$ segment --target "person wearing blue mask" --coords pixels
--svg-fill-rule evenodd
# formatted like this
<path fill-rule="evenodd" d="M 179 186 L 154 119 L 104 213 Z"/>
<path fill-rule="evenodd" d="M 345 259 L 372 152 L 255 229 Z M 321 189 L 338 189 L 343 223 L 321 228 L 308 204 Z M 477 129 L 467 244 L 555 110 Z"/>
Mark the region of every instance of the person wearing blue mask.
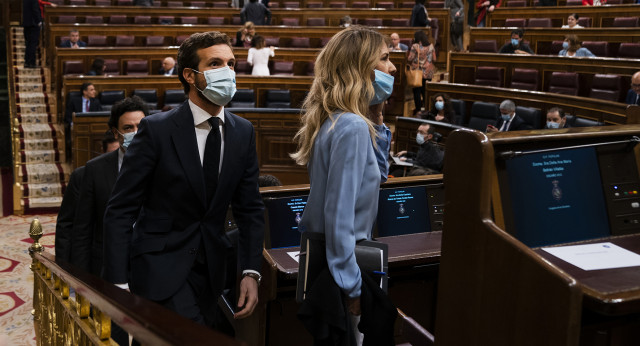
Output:
<path fill-rule="evenodd" d="M 148 113 L 147 106 L 139 96 L 133 96 L 116 103 L 111 110 L 111 115 L 108 122 L 112 135 L 120 144 L 119 149 L 109 152 L 90 160 L 86 163 L 73 222 L 71 237 L 70 262 L 79 268 L 96 276 L 101 276 L 104 256 L 103 249 L 103 217 L 126 152 L 131 140 L 137 131 L 140 122 Z M 119 344 L 128 344 L 128 334 L 114 324 L 112 338 Z"/>
<path fill-rule="evenodd" d="M 452 123 L 455 115 L 452 104 L 449 97 L 446 93 L 436 93 L 433 98 L 430 109 L 425 118 L 428 120 L 430 120 L 448 123 Z"/>
<path fill-rule="evenodd" d="M 529 130 L 533 128 L 528 124 L 521 118 L 516 115 L 516 107 L 514 102 L 510 100 L 504 100 L 499 107 L 501 115 L 497 122 L 495 126 L 490 124 L 487 127 L 486 132 L 490 133 L 493 132 L 519 131 L 524 130 Z"/>
<path fill-rule="evenodd" d="M 388 43 L 383 35 L 368 27 L 354 25 L 334 35 L 318 55 L 314 69 L 315 77 L 308 95 L 303 104 L 302 126 L 295 137 L 298 147 L 296 152 L 291 155 L 298 165 L 306 165 L 309 173 L 310 191 L 305 209 L 300 222 L 300 229 L 305 232 L 316 232 L 325 234 L 327 267 L 323 272 L 330 281 L 324 281 L 332 290 L 321 290 L 311 299 L 308 294 L 297 316 L 311 333 L 320 329 L 316 322 L 313 306 L 308 303 L 316 299 L 336 302 L 344 308 L 335 312 L 337 320 L 331 322 L 343 327 L 351 335 L 340 335 L 361 343 L 362 334 L 355 328 L 361 317 L 361 293 L 366 292 L 367 286 L 355 259 L 355 246 L 358 241 L 371 238 L 371 231 L 376 218 L 381 177 L 381 168 L 378 164 L 376 151 L 381 149 L 377 144 L 376 138 L 381 135 L 379 126 L 382 122 L 382 109 L 384 101 L 392 95 L 395 68 L 389 57 Z M 381 344 L 393 344 L 393 319 L 387 329 L 372 330 L 359 324 L 365 338 L 371 337 L 379 340 Z M 362 314 L 362 322 L 368 320 L 368 316 Z M 318 344 L 324 340 L 315 339 Z M 386 151 L 384 158 L 389 158 Z"/>
<path fill-rule="evenodd" d="M 550 129 L 567 128 L 571 127 L 567 123 L 565 113 L 561 108 L 557 107 L 552 107 L 554 108 L 549 109 L 546 116 L 546 124 L 545 128 Z"/>
<path fill-rule="evenodd" d="M 189 99 L 177 107 L 143 119 L 135 136 L 128 147 L 104 217 L 104 276 L 107 281 L 157 303 L 189 319 L 227 334 L 234 333 L 216 303 L 226 283 L 226 270 L 233 244 L 225 233 L 225 218 L 230 205 L 239 230 L 238 262 L 242 275 L 240 280 L 235 318 L 240 319 L 250 316 L 257 305 L 264 234 L 264 206 L 258 188 L 259 170 L 254 129 L 249 121 L 229 112 L 225 107 L 236 92 L 235 58 L 229 37 L 223 33 L 213 31 L 193 34 L 181 44 L 177 54 L 178 76 Z"/>
<path fill-rule="evenodd" d="M 515 29 L 511 31 L 511 40 L 505 44 L 500 48 L 499 53 L 504 54 L 520 54 L 531 55 L 535 53 L 531 49 L 526 43 L 522 42 L 524 33 L 524 29 L 520 29 Z"/>
<path fill-rule="evenodd" d="M 558 54 L 559 56 L 574 57 L 597 57 L 592 53 L 587 48 L 581 47 L 581 43 L 576 35 L 570 34 L 572 35 L 566 35 L 562 45 L 562 50 Z"/>
<path fill-rule="evenodd" d="M 442 172 L 444 160 L 444 151 L 434 140 L 436 135 L 435 128 L 428 124 L 422 124 L 417 128 L 416 138 L 416 142 L 419 146 L 418 152 L 404 151 L 400 151 L 395 155 L 400 158 L 400 160 L 409 162 L 414 164 L 414 169 L 418 168 L 431 174 L 438 174 Z M 409 175 L 413 175 L 410 171 Z"/>

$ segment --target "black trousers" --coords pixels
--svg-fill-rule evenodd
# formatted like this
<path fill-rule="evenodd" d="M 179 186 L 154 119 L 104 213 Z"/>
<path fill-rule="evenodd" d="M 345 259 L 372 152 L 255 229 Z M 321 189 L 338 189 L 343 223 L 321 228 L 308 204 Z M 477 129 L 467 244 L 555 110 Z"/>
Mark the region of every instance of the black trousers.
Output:
<path fill-rule="evenodd" d="M 36 51 L 38 46 L 40 33 L 40 26 L 30 26 L 28 27 L 24 27 L 25 49 L 25 55 L 24 59 L 27 66 L 35 66 L 36 62 Z"/>
<path fill-rule="evenodd" d="M 415 108 L 415 112 L 419 112 L 424 105 L 425 104 L 423 101 L 425 89 L 426 79 L 422 79 L 422 87 L 417 88 L 413 88 L 414 100 Z"/>

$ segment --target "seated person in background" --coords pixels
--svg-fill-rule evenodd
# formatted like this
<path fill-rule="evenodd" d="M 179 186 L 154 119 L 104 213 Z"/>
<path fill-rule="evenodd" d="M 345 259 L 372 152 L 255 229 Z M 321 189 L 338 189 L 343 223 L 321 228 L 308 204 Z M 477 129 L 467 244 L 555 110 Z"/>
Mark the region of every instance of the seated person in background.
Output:
<path fill-rule="evenodd" d="M 346 28 L 350 26 L 352 24 L 352 20 L 350 16 L 346 15 L 340 19 L 340 27 Z"/>
<path fill-rule="evenodd" d="M 476 18 L 476 25 L 479 27 L 485 27 L 486 17 L 489 13 L 493 12 L 496 8 L 500 7 L 503 1 L 501 0 L 477 0 L 476 7 L 477 11 Z"/>
<path fill-rule="evenodd" d="M 557 6 L 557 0 L 539 0 L 540 6 Z"/>
<path fill-rule="evenodd" d="M 258 0 L 250 0 L 246 3 L 241 11 L 240 15 L 242 23 L 247 23 L 245 22 L 250 21 L 257 25 L 271 25 L 271 11 L 263 4 L 258 2 Z"/>
<path fill-rule="evenodd" d="M 416 154 L 415 152 L 401 151 L 395 155 L 401 160 L 413 163 L 415 168 L 425 169 L 430 174 L 437 174 L 442 171 L 444 159 L 444 150 L 439 146 L 435 140 L 436 136 L 435 129 L 428 124 L 421 124 L 418 128 L 416 136 L 416 142 L 421 146 Z M 437 137 L 439 139 L 439 133 Z"/>
<path fill-rule="evenodd" d="M 87 75 L 96 76 L 105 74 L 106 67 L 104 59 L 100 57 L 96 57 L 98 58 L 95 58 L 92 64 L 91 68 L 87 73 Z"/>
<path fill-rule="evenodd" d="M 567 128 L 571 127 L 566 123 L 566 119 L 565 112 L 561 108 L 557 107 L 552 107 L 554 108 L 549 109 L 547 113 L 546 118 L 547 119 L 545 128 L 550 129 Z"/>
<path fill-rule="evenodd" d="M 634 74 L 631 79 L 631 89 L 628 91 L 626 99 L 626 103 L 632 105 L 640 105 L 640 71 L 639 71 L 635 73 Z"/>
<path fill-rule="evenodd" d="M 158 74 L 164 75 L 166 76 L 177 75 L 177 71 L 176 62 L 174 58 L 172 57 L 167 57 L 163 60 L 162 65 L 162 67 L 158 70 Z"/>
<path fill-rule="evenodd" d="M 389 46 L 389 50 L 392 51 L 396 52 L 400 51 L 405 52 L 408 50 L 408 46 L 400 42 L 400 38 L 398 34 L 397 33 L 393 33 L 390 35 L 391 43 Z"/>
<path fill-rule="evenodd" d="M 95 87 L 91 82 L 86 82 L 81 85 L 82 96 L 78 97 L 73 97 L 68 101 L 65 114 L 65 123 L 71 124 L 72 120 L 72 113 L 87 112 L 94 112 L 102 110 L 102 106 L 99 100 L 95 99 L 96 93 Z"/>
<path fill-rule="evenodd" d="M 434 95 L 430 109 L 426 117 L 427 120 L 431 120 L 443 122 L 448 123 L 452 123 L 455 113 L 453 110 L 453 106 L 448 95 L 444 93 L 438 93 Z"/>
<path fill-rule="evenodd" d="M 86 47 L 86 43 L 80 40 L 79 31 L 76 29 L 72 29 L 69 33 L 69 39 L 62 42 L 61 41 L 60 47 L 63 48 L 75 48 Z"/>
<path fill-rule="evenodd" d="M 595 57 L 595 55 L 586 48 L 582 47 L 580 41 L 576 35 L 566 35 L 563 44 L 563 48 L 558 54 L 559 56 L 574 57 Z"/>
<path fill-rule="evenodd" d="M 251 48 L 252 40 L 255 34 L 255 27 L 253 22 L 247 21 L 243 25 L 242 29 L 237 32 L 236 39 L 234 46 L 236 47 L 240 47 Z"/>
<path fill-rule="evenodd" d="M 573 13 L 569 15 L 567 19 L 567 25 L 563 25 L 562 28 L 567 28 L 572 29 L 583 28 L 582 26 L 578 24 L 579 15 L 577 13 Z"/>
<path fill-rule="evenodd" d="M 253 65 L 252 75 L 257 76 L 270 76 L 269 66 L 268 68 L 269 57 L 274 57 L 274 47 L 265 47 L 265 40 L 261 35 L 256 35 L 252 41 L 253 47 L 249 49 L 247 59 L 248 64 Z"/>
<path fill-rule="evenodd" d="M 499 107 L 501 116 L 496 125 L 496 126 L 491 125 L 487 125 L 486 133 L 495 132 L 503 132 L 510 131 L 529 130 L 533 128 L 528 124 L 521 118 L 516 115 L 516 106 L 513 101 L 509 100 L 504 100 Z"/>
<path fill-rule="evenodd" d="M 522 41 L 524 33 L 524 29 L 519 28 L 512 30 L 511 35 L 511 42 L 507 43 L 500 48 L 499 53 L 505 54 L 526 54 L 530 55 L 534 53 L 529 46 Z"/>

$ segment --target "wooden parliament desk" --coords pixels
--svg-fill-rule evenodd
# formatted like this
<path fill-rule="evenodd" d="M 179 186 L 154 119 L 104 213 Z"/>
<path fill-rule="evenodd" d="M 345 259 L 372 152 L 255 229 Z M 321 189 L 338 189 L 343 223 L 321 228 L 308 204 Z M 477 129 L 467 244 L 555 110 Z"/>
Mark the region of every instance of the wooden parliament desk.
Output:
<path fill-rule="evenodd" d="M 300 116 L 298 110 L 278 109 L 229 109 L 234 113 L 252 122 L 256 133 L 256 143 L 260 173 L 274 175 L 285 184 L 293 184 L 308 183 L 308 174 L 305 166 L 299 166 L 289 157 L 289 153 L 295 152 L 296 148 L 293 138 L 300 126 Z M 79 116 L 73 116 L 74 126 L 71 134 L 72 138 L 72 157 L 73 167 L 83 166 L 90 159 L 100 155 L 102 148 L 101 142 L 107 129 L 108 112 L 100 112 L 96 113 L 83 113 Z"/>
<path fill-rule="evenodd" d="M 565 35 L 572 34 L 577 35 L 581 41 L 605 41 L 609 42 L 609 55 L 613 57 L 617 56 L 620 43 L 627 42 L 640 42 L 640 28 L 594 28 L 572 29 L 546 28 L 526 28 L 524 39 L 536 54 L 550 54 L 552 41 L 563 41 Z M 476 40 L 496 40 L 498 49 L 510 40 L 512 28 L 502 28 L 490 27 L 484 28 L 470 27 L 470 33 L 469 50 L 473 50 Z"/>
<path fill-rule="evenodd" d="M 229 7 L 229 1 L 211 0 L 195 0 L 193 1 L 187 0 L 181 2 L 186 6 L 214 8 L 225 8 Z M 383 1 L 371 0 L 365 0 L 364 2 L 368 2 L 371 8 L 381 7 L 385 4 L 392 3 L 394 8 L 412 8 L 414 2 L 402 0 Z M 322 4 L 322 8 L 332 8 L 331 4 L 337 2 L 332 0 L 300 0 L 291 2 L 297 3 L 300 8 L 307 8 L 311 4 Z M 278 8 L 284 8 L 288 0 L 271 0 L 269 3 L 272 10 Z M 153 8 L 164 7 L 168 7 L 170 0 L 153 0 Z M 347 8 L 351 8 L 354 2 L 363 2 L 358 0 L 341 1 Z M 95 5 L 96 1 L 94 0 L 88 0 L 85 2 L 89 5 Z M 71 5 L 70 0 L 63 0 L 62 3 L 67 5 Z M 116 0 L 110 0 L 115 6 Z M 223 2 L 224 7 L 217 7 L 222 5 Z M 567 0 L 558 0 L 561 2 Z M 279 5 L 277 8 L 274 4 Z"/>
<path fill-rule="evenodd" d="M 396 306 L 416 319 L 421 325 L 433 331 L 435 290 L 440 254 L 441 231 L 389 237 L 381 237 L 376 239 L 389 245 L 389 295 Z M 287 252 L 299 251 L 299 246 L 279 249 L 264 249 L 263 254 L 264 259 L 263 270 L 263 284 L 261 288 L 264 305 L 260 305 L 256 313 L 260 316 L 261 323 L 252 326 L 252 332 L 261 335 L 256 344 L 285 345 L 311 345 L 312 341 L 303 326 L 296 318 L 295 288 L 298 270 L 298 264 Z M 442 175 L 429 176 L 398 178 L 392 178 L 380 187 L 383 188 L 432 184 L 442 184 Z M 308 193 L 309 185 L 260 188 L 263 198 L 272 197 L 289 196 L 293 193 Z M 436 192 L 439 201 L 445 197 Z M 263 324 L 269 325 L 268 330 L 259 326 Z M 281 333 L 284 329 L 288 333 Z"/>
<path fill-rule="evenodd" d="M 591 27 L 596 28 L 608 28 L 613 27 L 614 18 L 619 17 L 636 17 L 640 16 L 640 8 L 635 4 L 627 4 L 623 5 L 601 6 L 551 6 L 547 7 L 543 6 L 524 8 L 505 7 L 497 8 L 487 17 L 487 27 L 506 27 L 505 23 L 506 19 L 515 18 L 551 18 L 553 28 L 559 28 L 566 23 L 568 15 L 572 13 L 576 13 L 582 18 L 584 17 L 591 18 Z M 527 28 L 525 34 L 525 39 L 529 29 Z"/>
<path fill-rule="evenodd" d="M 117 59 L 120 74 L 124 74 L 126 60 L 147 60 L 149 68 L 148 73 L 157 81 L 160 76 L 156 75 L 164 57 L 177 55 L 177 47 L 105 47 L 103 48 L 82 48 L 78 49 L 64 48 L 55 48 L 56 54 L 54 62 L 54 73 L 56 80 L 55 90 L 59 105 L 66 105 L 65 99 L 67 93 L 78 89 L 74 87 L 62 88 L 64 65 L 66 61 L 81 61 L 85 68 L 84 71 L 88 71 L 93 61 L 97 56 L 107 59 Z M 394 93 L 391 101 L 385 109 L 385 114 L 391 116 L 403 114 L 404 90 L 407 82 L 404 76 L 406 64 L 406 56 L 404 52 L 390 52 L 390 58 L 397 70 L 394 81 Z M 306 76 L 310 63 L 314 61 L 320 49 L 286 48 L 277 48 L 275 55 L 269 61 L 292 61 L 294 65 L 294 76 Z M 247 48 L 234 48 L 234 54 L 237 61 L 246 60 L 248 52 Z M 298 106 L 305 94 L 295 91 L 292 97 L 296 98 L 293 104 Z M 97 77 L 84 76 L 94 82 L 106 78 L 102 76 Z M 280 85 L 275 85 L 269 89 L 280 89 Z M 274 77 L 264 77 L 259 80 L 264 81 Z M 263 104 L 261 99 L 256 101 L 259 106 Z M 159 78 L 164 82 L 168 78 Z M 262 98 L 260 94 L 256 92 L 257 97 Z M 64 107 L 59 107 L 59 111 L 63 111 Z M 159 91 L 158 94 L 161 98 L 163 94 Z M 304 90 L 308 91 L 308 86 L 305 86 Z M 113 89 L 97 89 L 100 91 Z M 280 84 L 281 79 L 275 84 Z"/>
<path fill-rule="evenodd" d="M 481 66 L 502 68 L 504 87 L 510 87 L 515 68 L 537 69 L 538 73 L 538 90 L 548 90 L 552 72 L 574 72 L 580 75 L 578 96 L 588 97 L 590 92 L 593 78 L 595 74 L 614 74 L 622 77 L 620 88 L 622 89 L 620 102 L 623 102 L 630 83 L 631 76 L 638 71 L 638 60 L 632 59 L 608 58 L 576 58 L 545 55 L 527 55 L 480 53 L 462 53 L 450 52 L 448 69 L 450 82 L 464 84 L 474 84 L 477 68 Z"/>
<path fill-rule="evenodd" d="M 638 137 L 640 133 L 640 125 L 509 132 L 490 135 L 471 130 L 456 131 L 448 137 L 445 169 L 446 183 L 446 231 L 443 235 L 435 339 L 439 345 L 636 345 L 640 343 L 640 271 L 638 266 L 610 269 L 584 270 L 549 254 L 537 246 L 528 247 L 522 240 L 523 230 L 513 222 L 524 217 L 522 211 L 536 210 L 538 223 L 553 217 L 547 208 L 560 198 L 581 216 L 567 220 L 569 225 L 577 223 L 580 217 L 607 227 L 596 227 L 599 235 L 582 238 L 589 227 L 556 229 L 539 226 L 525 232 L 541 243 L 569 233 L 577 235 L 574 240 L 548 243 L 547 247 L 610 242 L 636 254 L 640 253 L 640 229 L 635 222 L 622 222 L 637 217 L 630 204 L 638 198 L 634 194 L 614 195 L 615 186 L 626 188 L 640 186 Z M 558 155 L 566 165 L 563 177 L 548 176 L 537 166 L 529 163 L 544 158 L 544 154 Z M 542 178 L 545 192 L 528 194 L 513 193 L 509 168 L 517 164 L 533 189 L 525 187 L 523 191 L 536 190 Z M 584 205 L 598 205 L 597 190 L 601 195 L 605 211 L 598 207 L 590 213 L 585 213 Z M 585 173 L 599 182 L 583 186 L 575 178 Z M 560 180 L 561 191 L 551 196 L 553 179 Z M 514 204 L 522 205 L 522 201 L 529 207 L 516 211 Z M 588 191 L 591 197 L 571 191 Z"/>
<path fill-rule="evenodd" d="M 544 92 L 537 92 L 505 88 L 452 83 L 428 83 L 426 90 L 427 99 L 431 99 L 436 93 L 447 93 L 452 98 L 466 101 L 466 114 L 467 118 L 463 123 L 467 123 L 473 101 L 493 102 L 498 104 L 507 99 L 513 100 L 517 106 L 522 106 L 541 109 L 546 120 L 546 110 L 552 107 L 560 107 L 568 114 L 609 124 L 633 124 L 640 123 L 640 107 L 627 105 L 627 104 L 583 97 Z"/>

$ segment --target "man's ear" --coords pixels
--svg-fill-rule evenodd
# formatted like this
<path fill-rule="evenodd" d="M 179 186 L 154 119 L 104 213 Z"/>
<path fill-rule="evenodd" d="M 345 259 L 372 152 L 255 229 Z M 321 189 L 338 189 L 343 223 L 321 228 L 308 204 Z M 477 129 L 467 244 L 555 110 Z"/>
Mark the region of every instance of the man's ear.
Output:
<path fill-rule="evenodd" d="M 112 127 L 110 128 L 112 129 L 110 129 L 112 133 L 113 134 L 115 139 L 118 139 L 118 133 L 116 128 Z"/>
<path fill-rule="evenodd" d="M 183 77 L 187 82 L 188 84 L 193 85 L 195 82 L 195 72 L 190 68 L 184 68 L 183 71 Z"/>

